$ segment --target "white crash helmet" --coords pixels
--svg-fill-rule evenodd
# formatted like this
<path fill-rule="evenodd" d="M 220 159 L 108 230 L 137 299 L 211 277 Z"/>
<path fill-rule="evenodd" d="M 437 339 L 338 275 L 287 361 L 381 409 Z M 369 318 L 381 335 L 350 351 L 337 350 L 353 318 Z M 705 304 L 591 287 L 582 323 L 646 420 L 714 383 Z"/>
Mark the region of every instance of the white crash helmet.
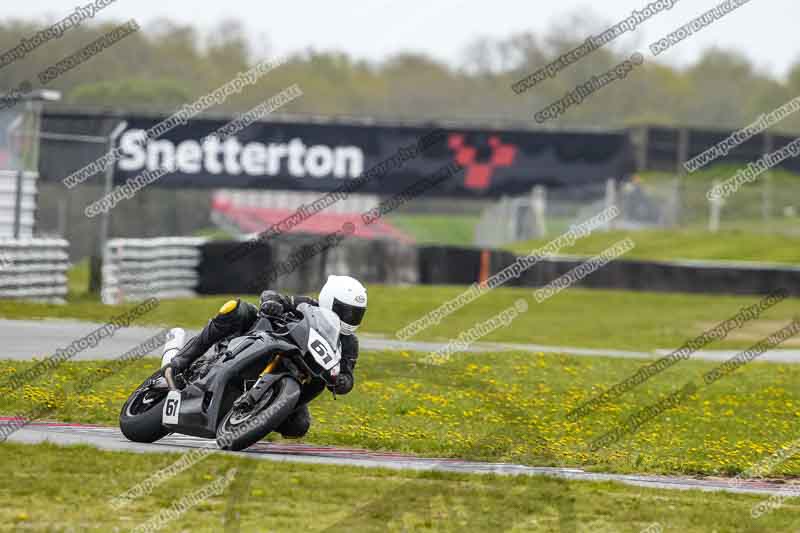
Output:
<path fill-rule="evenodd" d="M 334 312 L 340 319 L 342 334 L 352 335 L 361 323 L 367 309 L 367 293 L 365 288 L 357 279 L 347 276 L 330 275 L 319 294 L 319 305 Z"/>

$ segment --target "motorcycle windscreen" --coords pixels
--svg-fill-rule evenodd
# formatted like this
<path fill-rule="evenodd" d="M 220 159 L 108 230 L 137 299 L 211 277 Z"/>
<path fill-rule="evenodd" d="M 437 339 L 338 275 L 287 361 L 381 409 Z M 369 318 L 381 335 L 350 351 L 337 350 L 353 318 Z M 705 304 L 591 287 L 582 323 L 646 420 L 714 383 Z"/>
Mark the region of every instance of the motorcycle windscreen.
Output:
<path fill-rule="evenodd" d="M 334 348 L 338 346 L 341 329 L 339 318 L 336 314 L 327 309 L 313 306 L 303 303 L 296 308 L 304 315 L 308 322 L 308 325 L 322 335 L 329 344 Z"/>

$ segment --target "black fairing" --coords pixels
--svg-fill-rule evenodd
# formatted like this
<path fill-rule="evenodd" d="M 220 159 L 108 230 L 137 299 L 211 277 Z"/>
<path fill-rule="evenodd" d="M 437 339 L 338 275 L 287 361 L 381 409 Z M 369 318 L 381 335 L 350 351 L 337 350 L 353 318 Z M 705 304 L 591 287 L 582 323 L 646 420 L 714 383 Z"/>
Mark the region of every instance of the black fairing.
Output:
<path fill-rule="evenodd" d="M 244 381 L 256 381 L 274 354 L 298 351 L 297 347 L 263 332 L 246 336 L 233 352 L 211 367 L 206 375 L 190 384 L 182 390 L 178 424 L 165 424 L 166 427 L 175 432 L 207 438 L 215 438 L 218 424 L 231 407 L 235 399 L 244 392 Z M 276 380 L 288 374 L 264 375 L 264 379 Z"/>

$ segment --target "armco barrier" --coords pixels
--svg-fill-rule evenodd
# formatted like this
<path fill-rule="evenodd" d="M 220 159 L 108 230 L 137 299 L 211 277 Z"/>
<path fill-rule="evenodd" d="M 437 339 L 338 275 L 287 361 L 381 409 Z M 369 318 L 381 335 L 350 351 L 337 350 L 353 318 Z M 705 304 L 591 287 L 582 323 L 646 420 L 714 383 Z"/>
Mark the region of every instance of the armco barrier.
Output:
<path fill-rule="evenodd" d="M 67 271 L 69 267 L 68 250 L 69 242 L 61 239 L 14 239 L 0 238 L 0 299 L 22 299 L 60 303 L 64 303 L 67 292 Z"/>
<path fill-rule="evenodd" d="M 195 290 L 198 284 L 198 267 L 202 254 L 202 247 L 207 241 L 202 238 L 172 237 L 161 237 L 149 239 L 112 239 L 107 245 L 105 261 L 102 272 L 102 302 L 108 304 L 115 304 L 128 301 L 141 301 L 150 297 L 167 298 L 191 297 L 196 295 Z"/>

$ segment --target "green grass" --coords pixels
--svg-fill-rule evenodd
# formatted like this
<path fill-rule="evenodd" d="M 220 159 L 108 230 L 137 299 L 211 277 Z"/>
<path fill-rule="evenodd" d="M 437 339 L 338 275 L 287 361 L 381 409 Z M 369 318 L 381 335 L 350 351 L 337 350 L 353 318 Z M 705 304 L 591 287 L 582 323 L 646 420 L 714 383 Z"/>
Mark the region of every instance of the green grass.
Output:
<path fill-rule="evenodd" d="M 204 237 L 211 240 L 236 240 L 236 236 L 225 230 L 220 228 L 214 227 L 210 227 L 198 230 L 193 233 L 193 236 L 198 237 Z"/>
<path fill-rule="evenodd" d="M 430 456 L 518 462 L 527 464 L 582 467 L 602 471 L 734 475 L 797 438 L 797 427 L 800 422 L 800 366 L 754 362 L 708 387 L 701 387 L 688 401 L 643 426 L 614 445 L 594 451 L 589 444 L 639 410 L 657 402 L 690 380 L 702 384 L 702 375 L 717 365 L 711 362 L 683 361 L 576 422 L 567 420 L 566 413 L 635 372 L 643 363 L 637 360 L 524 353 L 495 353 L 458 355 L 440 367 L 421 363 L 422 353 L 388 352 L 362 352 L 356 372 L 356 386 L 352 394 L 336 399 L 325 393 L 310 405 L 315 421 L 306 440 L 315 443 L 398 451 Z M 120 408 L 130 392 L 159 366 L 155 358 L 135 362 L 79 394 L 70 389 L 84 374 L 95 373 L 102 362 L 68 362 L 18 391 L 0 385 L 0 415 L 23 415 L 35 406 L 53 407 L 48 417 L 62 421 L 116 425 Z M 774 476 L 800 476 L 800 457 L 796 456 L 775 469 Z M 31 366 L 32 362 L 4 361 L 0 364 L 0 379 Z"/>
<path fill-rule="evenodd" d="M 479 219 L 479 215 L 423 215 L 397 214 L 388 216 L 387 220 L 401 230 L 415 238 L 418 244 L 447 244 L 457 246 L 472 246 L 474 238 L 475 228 Z"/>
<path fill-rule="evenodd" d="M 31 446 L 5 444 L 0 459 L 0 473 L 4 481 L 0 489 L 0 531 L 83 531 L 127 531 L 147 522 L 187 495 L 209 485 L 236 467 L 236 475 L 224 492 L 201 502 L 167 525 L 162 531 L 216 532 L 224 530 L 223 518 L 229 510 L 239 513 L 240 531 L 356 531 L 360 532 L 443 531 L 485 531 L 582 532 L 608 531 L 638 533 L 655 522 L 661 524 L 665 531 L 699 532 L 759 532 L 788 531 L 800 518 L 800 507 L 789 500 L 781 509 L 756 520 L 750 519 L 750 509 L 765 498 L 758 496 L 644 489 L 612 483 L 569 482 L 541 477 L 516 477 L 404 472 L 283 463 L 214 456 L 155 487 L 153 491 L 115 512 L 108 501 L 176 461 L 178 454 L 144 454 L 100 451 L 83 446 L 61 448 L 50 444 Z"/>
<path fill-rule="evenodd" d="M 528 300 L 530 308 L 508 326 L 495 331 L 481 340 L 582 347 L 628 349 L 648 351 L 658 348 L 676 348 L 705 329 L 731 317 L 742 307 L 758 302 L 760 297 L 744 297 L 569 289 L 540 304 L 532 300 L 533 289 L 512 289 L 500 288 L 490 292 L 418 335 L 414 340 L 446 340 L 508 308 L 520 297 Z M 360 332 L 394 336 L 396 331 L 462 292 L 464 287 L 442 286 L 418 286 L 400 287 L 369 285 L 370 307 Z M 11 319 L 65 318 L 103 322 L 130 309 L 133 305 L 109 306 L 85 298 L 63 305 L 53 305 L 14 301 L 0 301 L 0 317 Z M 189 300 L 165 300 L 155 309 L 138 320 L 137 324 L 202 328 L 229 297 L 220 295 Z M 707 348 L 745 347 L 776 329 L 785 321 L 800 313 L 800 299 L 788 299 L 764 313 L 761 320 L 745 325 L 741 331 L 732 332 L 727 340 L 710 344 Z"/>
<path fill-rule="evenodd" d="M 90 268 L 88 259 L 84 259 L 74 265 L 67 271 L 68 298 L 70 301 L 87 300 L 91 299 L 88 293 L 89 289 L 89 274 Z"/>
<path fill-rule="evenodd" d="M 682 259 L 768 262 L 777 263 L 800 264 L 800 238 L 779 234 L 739 231 L 723 231 L 713 234 L 703 230 L 648 230 L 644 231 L 625 231 L 597 232 L 576 241 L 574 246 L 562 249 L 561 253 L 573 255 L 596 255 L 625 237 L 631 237 L 637 246 L 623 256 L 621 260 L 633 259 L 656 260 L 678 260 Z M 508 249 L 520 255 L 525 255 L 549 243 L 548 238 L 512 244 Z"/>

